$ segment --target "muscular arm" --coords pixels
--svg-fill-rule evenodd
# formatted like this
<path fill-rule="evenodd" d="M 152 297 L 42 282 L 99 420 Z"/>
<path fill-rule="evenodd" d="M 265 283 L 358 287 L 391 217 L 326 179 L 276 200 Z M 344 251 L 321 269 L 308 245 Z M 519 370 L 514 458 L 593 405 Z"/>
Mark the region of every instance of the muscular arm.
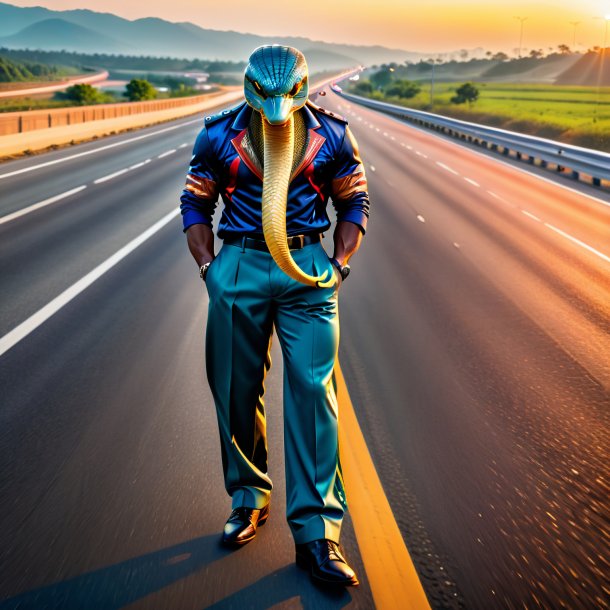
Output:
<path fill-rule="evenodd" d="M 199 267 L 215 258 L 214 253 L 214 235 L 211 227 L 204 224 L 194 224 L 189 227 L 186 232 L 188 248 Z"/>
<path fill-rule="evenodd" d="M 351 256 L 358 250 L 362 239 L 362 232 L 358 225 L 348 221 L 338 221 L 333 237 L 334 241 L 334 252 L 333 256 L 339 263 L 342 266 L 346 264 Z"/>

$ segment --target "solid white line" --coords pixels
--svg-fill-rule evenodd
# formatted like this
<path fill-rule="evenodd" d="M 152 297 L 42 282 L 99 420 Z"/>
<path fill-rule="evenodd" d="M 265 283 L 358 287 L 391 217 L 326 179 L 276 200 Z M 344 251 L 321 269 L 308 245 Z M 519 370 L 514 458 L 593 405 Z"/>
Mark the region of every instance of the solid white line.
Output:
<path fill-rule="evenodd" d="M 610 256 L 608 256 L 599 251 L 578 239 L 556 227 L 550 224 L 545 222 L 544 225 L 566 238 L 570 240 L 580 246 L 586 249 L 599 257 L 603 260 L 610 263 Z"/>
<path fill-rule="evenodd" d="M 137 163 L 129 167 L 129 170 L 132 170 L 137 169 L 151 162 L 151 159 L 149 158 L 144 161 Z"/>
<path fill-rule="evenodd" d="M 0 217 L 0 224 L 4 224 L 24 215 L 68 197 L 87 188 L 86 185 L 83 185 L 47 199 L 7 215 Z"/>
<path fill-rule="evenodd" d="M 0 339 L 0 356 L 8 351 L 67 304 L 128 255 L 177 216 L 180 212 L 179 206 L 177 207 L 96 267 L 90 272 L 72 285 L 43 307 Z"/>
<path fill-rule="evenodd" d="M 157 158 L 160 159 L 175 153 L 176 151 L 176 149 L 172 149 L 170 150 L 160 154 Z"/>
<path fill-rule="evenodd" d="M 127 173 L 129 170 L 129 168 L 125 168 L 120 170 L 100 178 L 94 180 L 94 184 L 99 184 L 112 179 L 123 174 Z"/>
<path fill-rule="evenodd" d="M 27 167 L 0 175 L 1 179 L 28 172 L 84 156 L 93 154 L 116 147 L 125 145 L 132 142 L 137 141 L 180 128 L 195 123 L 202 123 L 202 118 L 188 121 L 169 127 L 145 134 L 110 144 L 97 148 L 54 160 Z"/>
<path fill-rule="evenodd" d="M 531 218 L 536 221 L 541 222 L 541 219 L 536 216 L 533 214 L 527 211 L 522 209 L 521 212 L 525 215 Z"/>
<path fill-rule="evenodd" d="M 453 174 L 459 176 L 459 172 L 456 171 L 450 167 L 438 161 L 435 163 L 440 167 Z"/>
<path fill-rule="evenodd" d="M 473 180 L 469 178 L 465 177 L 464 176 L 464 180 L 469 183 L 476 187 L 480 187 L 480 184 Z"/>

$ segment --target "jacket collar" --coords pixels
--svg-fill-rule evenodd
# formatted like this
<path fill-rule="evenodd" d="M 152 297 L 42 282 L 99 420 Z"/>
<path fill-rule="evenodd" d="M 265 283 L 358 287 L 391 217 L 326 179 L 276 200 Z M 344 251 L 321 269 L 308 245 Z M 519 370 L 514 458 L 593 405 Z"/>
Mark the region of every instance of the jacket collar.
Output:
<path fill-rule="evenodd" d="M 252 107 L 245 101 L 241 105 L 239 111 L 232 124 L 232 129 L 241 131 L 247 128 L 249 123 L 250 118 L 253 111 Z M 307 103 L 302 108 L 304 116 L 305 125 L 307 129 L 318 129 L 321 125 Z"/>

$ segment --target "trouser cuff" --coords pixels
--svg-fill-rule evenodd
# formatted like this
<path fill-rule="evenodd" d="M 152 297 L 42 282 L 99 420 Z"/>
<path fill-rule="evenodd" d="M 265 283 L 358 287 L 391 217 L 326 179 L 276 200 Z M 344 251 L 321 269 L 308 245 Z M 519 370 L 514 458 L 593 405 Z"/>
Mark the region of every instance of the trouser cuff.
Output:
<path fill-rule="evenodd" d="M 232 501 L 232 509 L 243 507 L 261 509 L 265 507 L 270 502 L 270 493 L 267 491 L 252 487 L 242 487 L 236 489 L 231 493 Z"/>

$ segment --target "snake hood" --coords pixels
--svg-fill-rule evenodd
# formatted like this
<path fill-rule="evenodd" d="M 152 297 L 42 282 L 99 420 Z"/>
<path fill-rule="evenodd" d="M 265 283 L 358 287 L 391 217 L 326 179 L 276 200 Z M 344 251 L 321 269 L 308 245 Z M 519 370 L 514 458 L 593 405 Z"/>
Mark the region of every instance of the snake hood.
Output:
<path fill-rule="evenodd" d="M 287 241 L 286 216 L 288 192 L 294 157 L 294 113 L 304 106 L 309 96 L 307 63 L 303 54 L 295 48 L 281 45 L 267 45 L 256 48 L 249 59 L 244 78 L 244 92 L 247 103 L 261 115 L 264 158 L 264 167 L 262 201 L 262 221 L 264 237 L 270 253 L 277 264 L 288 276 L 309 286 L 328 287 L 336 282 L 335 273 L 326 281 L 328 271 L 321 276 L 308 275 L 300 269 L 291 256 Z"/>

